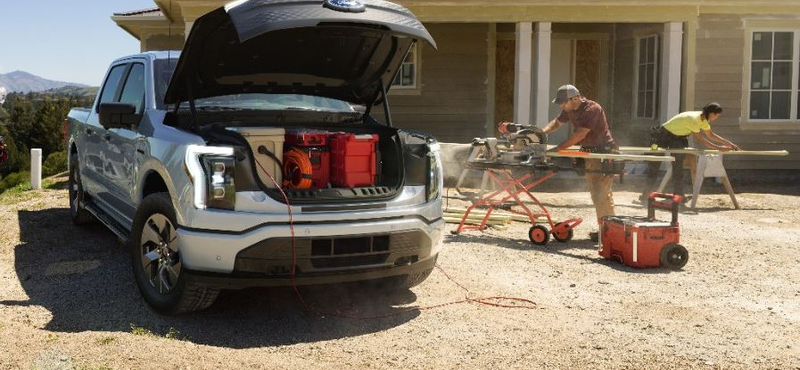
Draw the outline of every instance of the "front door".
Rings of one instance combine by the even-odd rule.
[[[113,197],[114,206],[123,220],[132,223],[135,211],[133,204],[135,189],[134,183],[136,143],[140,136],[137,131],[138,124],[132,127],[109,129],[107,136],[108,140],[107,147],[106,165],[104,167],[104,174],[111,184],[111,193]],[[123,85],[119,101],[125,103],[134,105],[136,114],[141,116],[144,110],[145,94],[145,64],[136,61],[131,66]]]

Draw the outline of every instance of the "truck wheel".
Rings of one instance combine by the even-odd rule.
[[[179,247],[175,225],[177,225],[175,213],[170,197],[166,192],[148,195],[140,205],[135,215],[130,241],[131,260],[135,279],[144,300],[156,311],[167,314],[176,314],[205,309],[211,305],[220,291],[207,288],[194,282],[183,272]]]
[[[547,244],[550,238],[550,233],[546,227],[541,225],[533,225],[529,230],[529,238],[534,244],[539,245],[543,245]]]
[[[69,200],[70,210],[70,215],[73,223],[77,225],[81,225],[89,223],[93,221],[93,216],[84,208],[82,204],[85,198],[85,194],[83,190],[80,174],[77,156],[75,153],[71,153],[69,159],[70,166],[68,181]]]
[[[661,249],[660,256],[660,262],[662,267],[664,267],[676,270],[680,269],[685,266],[688,261],[688,252],[685,247],[678,244],[668,244]]]

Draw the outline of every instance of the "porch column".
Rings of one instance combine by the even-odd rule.
[[[683,39],[682,22],[670,22],[664,24],[663,40],[661,53],[660,100],[660,122],[666,122],[667,120],[680,112],[681,84],[682,73],[681,70]]]
[[[547,124],[549,117],[550,92],[551,42],[551,22],[538,22],[535,26],[535,69],[533,77],[533,84],[535,91],[535,100],[533,116],[533,123],[543,128]]]
[[[514,122],[520,124],[529,124],[531,121],[531,90],[532,46],[532,22],[520,22],[516,24],[516,43],[515,66],[514,103]]]

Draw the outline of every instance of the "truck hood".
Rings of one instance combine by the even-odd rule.
[[[377,103],[382,88],[389,88],[409,49],[418,40],[424,40],[435,48],[434,41],[426,29],[410,11],[393,3],[377,0],[327,0],[323,1],[291,0],[245,0],[228,4],[197,19],[193,26],[166,92],[164,101],[168,104],[209,97],[245,93],[301,94],[327,97],[367,106]]]

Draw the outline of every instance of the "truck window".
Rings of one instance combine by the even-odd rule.
[[[100,104],[97,104],[97,109],[99,112],[99,105],[103,103],[109,102],[113,102],[117,96],[117,92],[120,82],[122,76],[127,66],[128,65],[122,64],[124,65],[119,65],[112,68],[105,82],[100,98]]]
[[[136,105],[136,113],[141,113],[144,101],[145,94],[144,85],[145,87],[144,78],[144,64],[134,63],[131,68],[122,91],[120,102]]]

